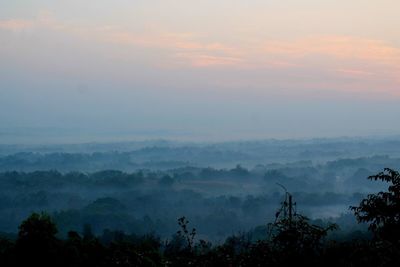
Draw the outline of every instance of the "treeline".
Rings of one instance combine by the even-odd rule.
[[[302,161],[311,161],[322,164],[339,159],[355,159],[363,157],[372,157],[376,155],[386,155],[392,159],[385,158],[386,162],[400,157],[400,138],[388,139],[365,139],[359,138],[352,139],[291,140],[281,141],[274,140],[264,141],[216,143],[212,144],[202,143],[185,143],[161,141],[132,143],[97,144],[97,143],[74,145],[0,145],[0,171],[16,170],[21,171],[29,171],[55,169],[65,172],[76,170],[94,172],[106,169],[116,169],[130,172],[142,169],[165,170],[189,166],[221,168],[231,168],[239,163],[249,168],[260,163],[266,164]],[[377,164],[382,160],[378,157],[374,159]]]
[[[275,183],[283,183],[288,188],[294,188],[300,191],[292,191],[293,195],[300,204],[299,208],[302,212],[315,218],[324,212],[323,216],[339,217],[334,220],[344,226],[342,231],[353,231],[363,229],[355,224],[354,218],[344,214],[348,206],[359,202],[365,194],[364,192],[333,192],[338,183],[330,178],[333,174],[322,179],[315,176],[322,173],[321,169],[312,167],[307,161],[275,166],[270,170],[260,166],[255,170],[249,170],[239,165],[230,169],[198,168],[189,167],[164,171],[143,170],[130,173],[112,170],[91,173],[77,172],[62,173],[57,171],[13,172],[0,172],[0,232],[16,232],[18,224],[31,213],[35,211],[47,211],[57,224],[60,232],[65,237],[70,230],[78,231],[84,224],[91,224],[94,232],[98,235],[105,228],[130,232],[140,235],[153,231],[165,238],[175,229],[175,219],[183,214],[191,218],[193,224],[200,228],[202,235],[213,241],[222,241],[234,232],[247,231],[273,218],[276,208],[282,200],[283,192]],[[350,184],[355,184],[354,177],[363,176],[363,181],[370,172],[353,167],[354,172],[346,170],[348,178],[341,181]],[[376,185],[369,185],[371,189]]]
[[[0,266],[58,266],[62,267],[83,266],[202,266],[289,266],[293,264],[300,266],[385,266],[396,261],[394,252],[381,247],[377,241],[363,239],[351,240],[344,242],[327,242],[324,237],[329,229],[320,228],[311,225],[307,222],[297,229],[283,229],[269,240],[265,239],[253,243],[247,234],[239,234],[228,237],[223,244],[214,246],[209,242],[197,239],[195,230],[190,228],[186,219],[181,217],[182,224],[179,231],[167,240],[162,240],[154,234],[139,236],[118,231],[105,230],[102,235],[96,236],[91,232],[90,226],[85,226],[81,233],[70,231],[65,239],[57,238],[57,227],[48,215],[35,213],[21,223],[18,235],[15,240],[0,237]],[[385,261],[382,261],[382,255],[386,255]]]
[[[368,223],[371,238],[350,236],[345,240],[337,241],[327,238],[329,233],[336,230],[338,226],[334,224],[315,225],[306,217],[297,213],[281,216],[277,214],[276,221],[268,225],[264,238],[253,241],[248,233],[229,236],[222,245],[213,245],[205,240],[197,238],[197,231],[184,216],[178,219],[177,232],[169,239],[163,240],[153,234],[139,236],[126,234],[120,231],[105,230],[102,235],[96,236],[92,231],[90,225],[85,225],[82,232],[70,231],[65,239],[57,238],[57,227],[50,216],[44,213],[34,213],[20,224],[18,235],[15,240],[0,238],[0,266],[7,266],[295,266],[399,266],[400,260],[400,175],[397,171],[386,169],[382,172],[369,177],[369,179],[386,182],[386,190],[366,196],[358,205],[350,207],[359,223]]]

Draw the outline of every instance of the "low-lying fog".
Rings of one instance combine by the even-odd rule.
[[[184,143],[165,141],[150,141],[100,144],[54,145],[0,145],[0,232],[15,233],[20,222],[34,211],[45,211],[51,214],[59,227],[60,235],[64,235],[70,230],[82,231],[84,224],[90,224],[97,234],[106,229],[120,230],[130,233],[142,234],[153,232],[163,237],[169,237],[177,231],[177,218],[184,216],[189,219],[192,226],[197,228],[199,236],[217,242],[234,233],[248,231],[254,232],[272,221],[284,198],[285,192],[278,183],[284,185],[297,203],[297,211],[321,223],[330,221],[339,223],[343,232],[364,229],[362,225],[356,225],[354,217],[349,212],[349,206],[358,204],[365,195],[385,188],[385,184],[368,180],[367,177],[389,167],[395,169],[400,165],[400,139],[392,138],[381,139],[377,138],[343,138],[339,139],[293,140],[280,141],[276,140],[215,143]]]

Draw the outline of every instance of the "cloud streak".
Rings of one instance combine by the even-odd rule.
[[[230,76],[231,81],[218,81],[217,84],[237,84],[245,86],[260,87],[260,84],[270,84],[274,86],[297,87],[310,89],[330,85],[338,90],[347,91],[357,91],[362,90],[393,95],[399,95],[400,87],[400,48],[381,40],[362,38],[345,35],[329,35],[280,40],[276,39],[268,39],[257,42],[248,42],[244,41],[235,43],[202,35],[195,32],[175,32],[164,30],[160,27],[155,27],[146,32],[137,32],[119,27],[106,25],[102,26],[85,26],[62,22],[56,19],[50,13],[32,20],[15,19],[9,20],[0,20],[0,29],[13,32],[31,29],[36,31],[49,30],[92,41],[94,43],[104,43],[116,46],[110,50],[111,54],[118,50],[118,47],[123,46],[134,52],[138,48],[148,50],[150,55],[154,50],[161,56],[148,59],[154,67],[184,69],[188,68],[199,69],[221,69],[228,73],[232,70],[243,70],[244,74],[251,72],[265,73],[265,79],[257,79],[243,82],[241,75]],[[313,77],[321,74],[326,77],[326,81],[319,81]]]
[[[8,20],[4,20],[0,21],[0,29],[13,31],[17,31],[29,29],[33,27],[34,26],[34,22],[33,21],[18,19],[12,19]]]

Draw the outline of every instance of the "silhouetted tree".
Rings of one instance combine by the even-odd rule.
[[[57,254],[59,246],[59,242],[56,237],[57,229],[55,225],[48,214],[44,213],[32,213],[19,227],[19,231],[16,245],[17,251],[17,260],[19,264],[24,265],[28,264],[38,266],[47,266],[52,265],[56,266],[58,259]]]
[[[194,228],[193,227],[191,231],[189,231],[188,226],[189,221],[184,217],[182,217],[178,219],[178,223],[181,228],[181,230],[177,231],[177,234],[185,239],[187,243],[187,249],[190,251],[192,251],[194,246],[194,240],[196,233],[196,229]]]
[[[350,207],[359,222],[365,222],[369,223],[369,229],[375,234],[377,238],[393,242],[399,242],[400,238],[400,175],[397,171],[387,168],[385,168],[383,172],[378,173],[377,175],[369,176],[368,179],[377,181],[378,180],[389,183],[387,191],[374,194],[369,194],[366,198],[362,200],[359,206],[354,206]]]
[[[276,248],[280,250],[285,251],[303,253],[312,251],[313,252],[318,252],[322,245],[322,243],[328,232],[336,229],[339,227],[335,224],[330,224],[326,227],[318,226],[310,223],[308,218],[304,216],[298,214],[291,219],[285,218],[278,221],[274,224],[275,230],[271,240]]]

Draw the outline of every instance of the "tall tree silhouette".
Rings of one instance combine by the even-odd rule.
[[[17,242],[17,253],[19,264],[23,264],[25,266],[35,265],[40,266],[44,266],[57,265],[57,254],[59,245],[59,241],[56,237],[57,230],[56,226],[51,219],[50,216],[45,213],[32,213],[19,227],[19,232]]]
[[[369,176],[368,179],[377,181],[378,180],[389,183],[387,191],[374,194],[369,194],[366,198],[361,201],[359,206],[353,206],[349,208],[354,212],[356,217],[359,222],[365,222],[369,223],[369,229],[374,233],[377,238],[393,242],[399,242],[400,238],[400,176],[399,172],[388,168],[385,168],[383,172],[378,173],[377,175]]]

